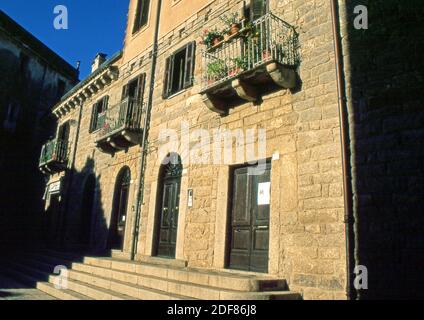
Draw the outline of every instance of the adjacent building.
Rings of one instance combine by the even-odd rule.
[[[75,85],[78,79],[78,71],[0,10],[0,163],[0,246],[5,248],[32,242],[38,229],[42,225],[43,194],[45,182],[43,175],[38,171],[38,161],[39,151],[43,143],[50,135],[55,124],[51,115],[51,107],[60,100],[64,93]]]
[[[39,168],[47,174],[46,205],[50,242],[110,255],[116,258],[148,263],[175,264],[212,271],[235,270],[265,275],[286,280],[291,291],[300,293],[304,299],[334,299],[409,296],[417,293],[414,284],[422,251],[422,218],[417,205],[423,200],[422,137],[423,117],[417,97],[418,86],[422,81],[418,55],[410,51],[406,60],[399,60],[396,44],[407,39],[418,48],[423,43],[400,32],[386,41],[380,41],[386,34],[382,26],[392,23],[388,15],[369,10],[376,22],[368,31],[353,28],[355,1],[254,0],[248,1],[173,0],[165,1],[130,0],[124,49],[108,59],[100,52],[94,60],[92,73],[64,96],[52,111],[58,122],[56,137],[43,147]],[[355,266],[365,266],[369,273],[369,291],[353,286]],[[399,13],[412,20],[409,30],[413,33],[418,18],[411,7]],[[396,275],[404,279],[386,285],[382,275]],[[406,87],[412,94],[404,100],[396,98]],[[386,11],[393,7],[392,1],[377,1]],[[213,44],[214,31],[223,31]]]

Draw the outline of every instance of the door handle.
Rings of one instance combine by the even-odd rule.
[[[270,228],[267,226],[256,226],[255,229],[260,230],[266,230]]]

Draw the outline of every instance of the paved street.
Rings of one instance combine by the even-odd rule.
[[[0,274],[0,300],[56,300],[56,299],[46,294],[41,291],[24,285],[7,276]]]

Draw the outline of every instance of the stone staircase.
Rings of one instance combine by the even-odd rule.
[[[133,262],[114,258],[96,257],[84,257],[72,254],[46,250],[41,251],[23,253],[16,257],[3,260],[0,266],[0,271],[5,273],[56,298],[66,300],[216,300],[296,300],[301,298],[299,294],[288,291],[286,281],[269,277],[265,275],[228,271],[219,272],[212,270],[189,268],[177,264],[173,266],[171,262],[165,259],[154,259],[148,262]],[[52,272],[57,265],[66,266],[68,270],[67,286],[64,290],[56,288],[58,277]]]

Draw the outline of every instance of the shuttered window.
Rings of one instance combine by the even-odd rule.
[[[260,18],[267,13],[268,13],[268,0],[251,0],[250,3],[250,17],[251,21],[254,21]]]
[[[191,42],[184,47],[175,52],[173,55],[167,58],[165,67],[164,86],[163,97],[166,98],[176,93],[193,85],[194,78],[195,58],[196,42]]]
[[[144,26],[148,23],[149,14],[150,0],[138,0],[135,19],[134,23],[133,32],[134,33],[138,31]]]
[[[109,96],[104,96],[104,97],[95,103],[92,108],[92,112],[89,131],[91,133],[99,129],[100,129],[103,124],[102,120],[102,116],[107,109],[108,107]]]

